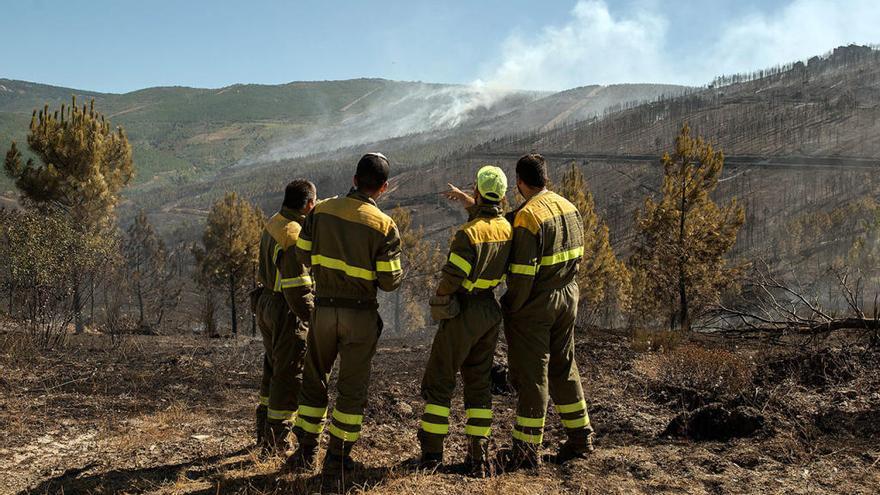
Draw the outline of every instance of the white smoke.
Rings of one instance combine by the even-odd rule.
[[[876,0],[792,0],[774,13],[754,13],[726,18],[714,18],[710,8],[706,8],[705,20],[697,25],[683,26],[674,23],[677,12],[665,2],[647,3],[624,14],[614,15],[604,0],[578,0],[568,20],[560,25],[546,26],[531,33],[510,35],[502,45],[502,57],[471,84],[458,86],[416,85],[391,100],[379,99],[365,111],[278,144],[271,151],[247,162],[268,161],[305,155],[414,133],[455,128],[477,115],[500,114],[509,109],[508,99],[524,94],[516,90],[559,90],[594,84],[635,83],[656,83],[704,85],[718,75],[747,72],[822,54],[838,46],[851,43],[868,44],[880,41],[880,2]]]
[[[866,44],[880,42],[880,2],[873,0],[792,0],[776,13],[752,13],[738,17],[715,18],[709,6],[699,6],[706,13],[700,24],[672,26],[677,11],[667,3],[649,5],[615,16],[603,0],[579,0],[572,11],[570,19],[562,25],[545,27],[536,33],[512,34],[504,43],[502,60],[488,71],[485,78],[493,84],[501,82],[512,87],[548,90],[557,90],[589,84],[605,84],[635,82],[695,85],[706,84],[718,75],[752,71],[825,53],[835,47],[851,43]],[[678,9],[695,8],[681,5]]]

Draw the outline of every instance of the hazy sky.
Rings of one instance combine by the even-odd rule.
[[[217,87],[239,82],[265,83],[369,77],[436,82],[473,83],[533,89],[561,89],[594,83],[645,82],[704,84],[716,75],[755,69],[821,54],[838,45],[852,43],[880,43],[880,0],[674,0],[606,0],[368,1],[227,1],[17,0],[4,4],[0,21],[0,76],[92,90],[122,92],[157,85]]]

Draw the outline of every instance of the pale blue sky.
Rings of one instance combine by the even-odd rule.
[[[122,92],[158,85],[217,87],[235,83],[280,83],[298,80],[320,80],[368,77],[435,82],[468,83],[479,79],[488,83],[540,89],[557,89],[593,83],[646,82],[706,83],[714,75],[757,68],[818,54],[845,42],[880,42],[880,3],[875,0],[739,0],[725,1],[595,0],[384,1],[230,1],[16,0],[3,5],[0,31],[0,76],[92,90]]]

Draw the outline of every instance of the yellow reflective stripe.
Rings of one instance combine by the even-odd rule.
[[[423,420],[421,423],[421,429],[429,433],[437,434],[442,435],[447,435],[449,431],[449,424],[442,424],[430,423]]]
[[[460,269],[465,273],[465,276],[469,276],[471,272],[472,268],[471,264],[459,255],[455,253],[450,253],[448,261]]]
[[[512,433],[513,438],[527,443],[536,444],[541,444],[543,440],[543,433],[533,435],[524,433],[514,429]]]
[[[264,406],[268,406],[269,402],[269,397],[267,396],[259,396],[259,404]]]
[[[510,273],[514,274],[527,275],[534,276],[537,272],[537,267],[533,265],[529,265],[515,264],[511,263],[509,268]]]
[[[450,413],[450,409],[451,408],[433,404],[426,404],[425,409],[425,413],[443,417],[448,417]]]
[[[346,275],[371,281],[376,280],[376,273],[373,271],[349,265],[342,260],[341,260],[320,255],[312,255],[311,260],[313,266],[321,266],[332,269],[343,271]]]
[[[325,418],[327,410],[327,407],[322,408],[303,405],[298,406],[298,415],[305,415],[311,417]]]
[[[309,241],[299,237],[296,243],[296,247],[302,250],[307,251],[311,251],[312,247],[312,241]]]
[[[332,417],[338,421],[350,425],[361,425],[363,419],[363,415],[358,415],[354,414],[344,413],[334,409]]]
[[[291,288],[305,286],[312,286],[313,282],[311,277],[306,275],[301,277],[281,279],[280,284],[281,288]]]
[[[486,437],[490,436],[491,429],[492,428],[488,426],[484,427],[480,426],[466,425],[465,428],[465,434],[473,436]]]
[[[282,250],[281,245],[276,243],[274,247],[273,254],[272,258],[273,264],[277,264],[278,255],[280,254],[281,250]]]
[[[570,404],[556,406],[557,411],[561,414],[571,413],[586,410],[586,403],[584,398],[578,402]]]
[[[590,424],[589,418],[586,416],[574,419],[562,419],[561,421],[564,427],[571,429],[578,428],[582,428]]]
[[[529,427],[540,428],[544,427],[545,423],[545,417],[537,418],[530,418],[519,416],[517,416],[516,421],[518,425],[525,427]]]
[[[274,284],[273,289],[276,293],[281,291],[281,280],[282,280],[281,276],[280,271],[276,269],[276,276]]]
[[[345,442],[353,442],[357,440],[360,436],[360,432],[351,432],[345,431],[339,428],[331,423],[328,429],[330,433]]]
[[[584,252],[583,246],[566,251],[557,253],[551,255],[542,257],[540,263],[541,266],[548,266],[564,262],[581,257],[583,256]]]
[[[293,415],[294,411],[286,410],[276,410],[269,408],[267,414],[268,419],[283,420],[289,420]]]
[[[492,409],[475,408],[471,408],[466,410],[466,414],[468,418],[481,419],[492,419]]]
[[[393,272],[402,270],[401,261],[398,257],[389,261],[377,261],[376,266],[377,271],[382,272]]]
[[[467,279],[463,280],[462,285],[466,290],[471,291],[476,288],[479,289],[486,289],[495,287],[506,279],[503,275],[502,278],[493,280],[483,279],[477,279],[474,283]]]
[[[324,423],[320,422],[316,424],[306,420],[301,416],[297,416],[297,418],[295,422],[295,426],[309,433],[316,434],[320,434],[323,429],[323,424]]]

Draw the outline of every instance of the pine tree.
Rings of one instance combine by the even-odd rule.
[[[676,139],[674,154],[665,153],[662,158],[663,172],[662,196],[658,202],[651,198],[645,200],[644,210],[639,212],[635,247],[629,264],[633,271],[634,308],[645,319],[665,313],[669,320],[670,329],[679,326],[686,331],[691,328],[693,316],[717,301],[722,291],[732,284],[736,270],[727,266],[725,255],[735,244],[737,235],[744,222],[745,214],[734,197],[727,205],[719,206],[709,197],[717,186],[723,167],[724,156],[701,138],[691,138],[689,125],[685,124]]]
[[[143,331],[151,333],[161,326],[166,312],[175,305],[183,288],[174,282],[174,273],[171,266],[170,256],[164,242],[156,233],[142,209],[127,230],[123,247],[127,266],[128,279],[137,304],[138,314],[137,327]]]
[[[252,273],[252,265],[258,261],[259,243],[264,220],[263,213],[233,192],[228,192],[222,199],[214,203],[208,216],[202,239],[202,246],[193,250],[199,268],[197,279],[208,290],[215,288],[225,288],[228,292],[233,336],[237,335],[238,325],[237,302],[239,291],[250,286],[248,278]]]
[[[67,216],[79,231],[81,241],[75,248],[83,253],[83,264],[76,266],[73,282],[73,304],[76,309],[76,328],[79,333],[83,330],[81,289],[85,274],[100,262],[108,247],[104,241],[112,237],[105,235],[112,224],[114,210],[119,198],[119,192],[130,182],[134,170],[131,147],[123,129],[112,130],[109,121],[94,109],[94,101],[80,109],[74,97],[70,106],[61,105],[60,111],[50,112],[47,104],[42,110],[33,112],[27,138],[28,148],[37,157],[22,163],[22,155],[14,141],[5,158],[4,167],[6,172],[14,181],[26,203],[44,214],[59,212]]]
[[[422,328],[426,323],[424,311],[425,304],[435,288],[434,282],[443,262],[443,255],[437,247],[426,239],[423,227],[415,228],[412,223],[412,214],[399,205],[390,212],[398,228],[401,239],[402,264],[404,271],[404,277],[400,288],[394,293],[395,301],[395,331],[402,332],[403,328]]]
[[[617,306],[621,309],[626,306],[629,295],[629,287],[630,275],[624,263],[617,259],[610,243],[608,226],[599,217],[595,210],[595,203],[586,180],[576,163],[572,162],[570,168],[562,176],[558,192],[576,206],[582,217],[584,237],[584,256],[578,275],[581,302],[586,304],[589,311],[582,313],[586,315],[594,314],[601,307]]]

